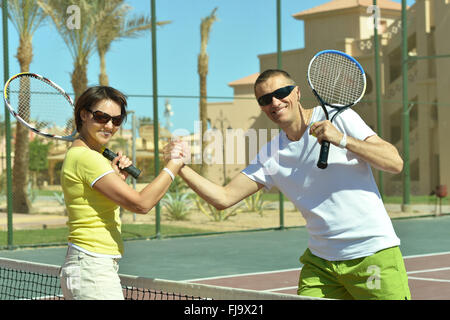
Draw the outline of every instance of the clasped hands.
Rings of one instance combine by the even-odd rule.
[[[191,155],[190,148],[187,142],[179,140],[180,139],[173,139],[173,140],[163,148],[164,162],[168,162],[171,160],[182,161],[184,165],[190,163],[191,159]]]

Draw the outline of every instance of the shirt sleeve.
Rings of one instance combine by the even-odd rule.
[[[99,179],[108,174],[114,172],[111,165],[110,161],[105,158],[99,153],[93,150],[87,150],[78,161],[77,166],[77,170],[80,177],[82,181],[86,183],[92,187]]]
[[[364,122],[364,120],[355,111],[349,108],[338,115],[334,121],[337,127],[339,128],[348,135],[352,137],[363,141],[369,137],[377,134]]]
[[[261,149],[257,155],[244,170],[240,171],[252,180],[261,184],[263,184],[266,189],[269,190],[274,186],[274,182],[272,178],[273,170],[273,162],[274,160],[272,156],[268,155],[268,150],[271,150],[271,141]]]

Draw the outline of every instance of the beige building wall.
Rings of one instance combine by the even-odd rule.
[[[211,128],[206,143],[208,144],[207,151],[211,152],[211,162],[207,168],[206,175],[215,182],[221,184],[232,178],[237,174],[255,157],[257,152],[268,140],[272,129],[277,130],[276,126],[262,114],[260,108],[255,100],[254,95],[253,85],[259,73],[257,73],[228,84],[234,89],[234,102],[220,102],[208,104],[208,116]]]
[[[439,179],[436,183],[444,184],[450,187],[450,150],[449,146],[450,126],[450,58],[444,58],[436,60],[436,89],[437,101],[443,101],[437,106],[436,115],[438,121],[434,125],[430,141],[433,146],[433,151],[437,155],[438,161],[437,165],[435,165]],[[431,14],[434,14],[434,29],[433,34],[436,55],[446,55],[450,54],[450,43],[449,39],[450,23],[450,0],[444,0],[434,2],[435,7]]]
[[[315,107],[317,103],[311,92],[306,79],[308,63],[314,54],[323,49],[335,49],[343,51],[355,57],[362,65],[367,73],[368,85],[364,100],[353,108],[373,129],[377,131],[377,117],[375,87],[373,27],[370,23],[373,11],[367,9],[373,1],[351,1],[333,0],[322,5],[293,15],[295,19],[304,21],[305,48],[282,52],[282,67],[289,72],[301,89],[301,104],[306,108]],[[409,99],[412,103],[410,111],[410,150],[411,190],[413,194],[429,194],[439,184],[450,185],[450,152],[446,138],[450,133],[450,57],[430,60],[419,60],[410,62],[408,73],[408,87]],[[382,137],[395,145],[403,153],[401,130],[402,125],[401,32],[401,4],[387,0],[378,0],[380,19],[380,64],[382,103]],[[411,56],[450,55],[450,42],[447,37],[450,27],[450,0],[416,0],[415,4],[408,10],[408,48]],[[219,119],[227,119],[227,127],[247,129],[273,128],[273,126],[260,111],[253,94],[252,76],[230,83],[234,89],[235,99],[232,103],[216,103],[208,105],[208,113],[212,126],[217,126]],[[402,175],[392,175],[384,172],[384,189],[387,195],[400,195],[402,190]],[[275,52],[258,56],[261,71],[277,67],[277,56]],[[207,173],[212,180],[220,181],[221,171],[213,165]],[[225,171],[231,176],[243,168],[246,164],[236,164]],[[252,97],[254,101],[241,99]]]

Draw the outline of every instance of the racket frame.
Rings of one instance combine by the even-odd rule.
[[[3,94],[4,101],[7,107],[10,112],[16,119],[30,130],[39,135],[49,138],[61,140],[70,142],[75,140],[75,136],[77,135],[77,131],[75,129],[69,136],[64,136],[43,132],[37,129],[22,118],[14,109],[10,104],[8,100],[9,99],[7,91],[10,83],[14,80],[18,78],[25,77],[33,77],[37,79],[46,83],[54,88],[60,93],[62,94],[72,108],[73,111],[74,105],[72,98],[58,85],[52,81],[47,78],[35,73],[27,72],[23,72],[13,76],[6,82],[4,87]],[[141,172],[141,170],[132,165],[123,169],[123,170],[127,172],[136,179],[137,179]],[[118,155],[106,148],[104,146],[102,150],[102,155],[111,161]]]
[[[32,77],[44,82],[56,89],[67,101],[72,108],[72,111],[74,106],[73,101],[69,95],[59,86],[55,83],[48,79],[38,74],[33,73],[29,72],[23,72],[13,76],[5,83],[3,95],[4,100],[7,107],[11,114],[19,121],[29,129],[35,133],[48,138],[52,138],[65,141],[71,141],[75,140],[75,137],[78,131],[74,130],[69,136],[62,136],[40,131],[21,117],[14,109],[9,102],[9,97],[7,92],[10,83],[18,78],[27,77]]]
[[[361,100],[364,95],[366,88],[367,84],[366,75],[364,70],[358,61],[349,55],[343,52],[336,50],[323,50],[314,55],[310,62],[308,66],[307,79],[308,83],[311,88],[313,93],[319,102],[325,114],[326,120],[330,120],[330,122],[333,122],[337,115],[356,104]],[[323,100],[316,90],[311,80],[310,74],[312,66],[317,58],[324,54],[337,54],[342,56],[348,59],[352,62],[358,67],[361,72],[364,86],[359,97],[354,101],[346,105],[341,105],[333,104]],[[328,154],[329,152],[330,142],[325,140],[322,142],[320,154],[319,159],[317,165],[320,169],[325,169],[328,165]],[[333,116],[331,120],[329,118],[329,114],[326,106],[328,106],[338,110]]]

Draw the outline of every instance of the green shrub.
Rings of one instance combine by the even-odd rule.
[[[224,221],[233,216],[235,216],[241,211],[242,203],[238,203],[238,204],[230,208],[222,210],[218,210],[213,206],[205,201],[200,197],[196,194],[195,201],[196,205],[199,210],[209,218],[213,221],[219,222]]]
[[[269,204],[268,202],[264,200],[263,193],[262,191],[259,191],[243,200],[245,201],[244,202],[246,207],[246,211],[259,213],[260,216],[263,216],[263,211],[267,208],[268,208]]]
[[[193,201],[189,197],[189,193],[184,193],[182,194],[178,192],[168,192],[161,201],[161,203],[165,209],[167,213],[170,220],[188,220],[188,216],[193,206]]]

